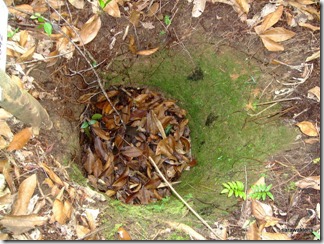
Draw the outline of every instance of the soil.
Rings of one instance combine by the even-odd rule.
[[[246,24],[240,21],[232,7],[219,3],[213,4],[208,1],[204,13],[198,18],[191,18],[192,5],[184,1],[163,1],[162,15],[173,16],[172,22],[166,31],[162,24],[163,20],[155,18],[149,19],[156,28],[149,30],[140,26],[136,28],[130,26],[129,35],[135,36],[137,50],[143,50],[158,47],[171,50],[185,47],[198,41],[196,34],[203,33],[209,43],[218,46],[229,46],[247,54],[249,58],[257,61],[265,72],[272,76],[273,80],[268,87],[264,87],[265,95],[274,99],[274,92],[285,87],[276,81],[284,82],[302,75],[298,72],[286,66],[273,64],[274,59],[292,65],[299,65],[319,47],[320,32],[312,32],[300,27],[294,29],[297,37],[285,42],[285,51],[276,53],[268,52],[263,46],[258,36],[249,29]],[[40,147],[46,152],[45,157],[49,164],[54,164],[53,158],[59,162],[81,162],[81,155],[78,143],[78,137],[80,125],[80,116],[84,108],[78,101],[81,96],[92,91],[99,91],[95,83],[91,83],[95,79],[92,71],[85,71],[80,75],[74,75],[73,71],[81,71],[87,69],[87,65],[80,54],[76,52],[71,60],[67,62],[62,59],[54,66],[48,68],[44,62],[34,67],[29,75],[35,78],[38,83],[34,91],[45,92],[50,95],[40,101],[49,113],[54,123],[54,128],[49,131],[41,131],[39,136],[31,141],[31,146],[27,148],[37,157]],[[302,135],[290,149],[271,156],[264,162],[264,166],[267,170],[267,183],[273,185],[272,192],[276,197],[275,204],[278,208],[287,214],[284,220],[288,222],[293,216],[297,216],[297,222],[308,214],[307,209],[315,209],[320,200],[320,191],[312,189],[301,189],[294,187],[289,183],[299,180],[303,177],[320,175],[320,163],[316,164],[312,161],[320,157],[320,147],[319,142],[312,144],[305,143],[306,135]],[[114,60],[120,60],[125,68],[132,66],[136,61],[138,57],[130,52],[128,48],[128,39],[122,40],[122,35],[115,34],[125,31],[126,26],[130,25],[128,20],[128,14],[122,10],[122,18],[116,18],[106,15],[102,15],[102,27],[96,38],[85,47],[100,66],[96,69],[103,74],[107,72],[113,77],[118,75]],[[290,94],[276,99],[299,97],[299,100],[290,100],[280,103],[282,109],[278,114],[285,123],[292,125],[302,121],[310,121],[320,127],[320,103],[307,97],[308,90],[316,86],[320,86],[320,59],[311,62],[314,66],[312,72],[306,82],[294,87]],[[236,210],[228,215],[230,235],[234,239],[243,239],[245,234],[236,224],[239,219],[241,208],[239,204]],[[41,231],[44,239],[67,239],[59,227],[53,225]],[[86,1],[86,6],[81,10],[71,9],[72,16],[78,16],[81,23],[85,23],[92,14],[90,4]],[[253,4],[248,18],[259,12],[265,1],[258,1]],[[163,228],[160,224],[155,224],[144,238],[151,238]],[[311,232],[297,234],[293,239],[300,240],[310,240],[314,238]],[[187,77],[195,82],[201,78],[202,72],[198,69]],[[320,224],[319,219],[315,218],[308,225],[311,229]],[[199,232],[208,234],[204,226],[194,228]],[[113,48],[109,48],[113,35],[117,38]],[[206,125],[212,124],[212,113],[206,121]],[[165,234],[161,234],[158,238],[170,238]],[[127,226],[136,226],[136,223],[127,223]],[[161,36],[161,31],[167,32]],[[101,234],[99,231],[99,238],[103,238]]]

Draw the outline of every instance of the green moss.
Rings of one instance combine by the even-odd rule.
[[[176,188],[182,196],[192,194],[191,205],[206,219],[215,220],[218,216],[227,214],[236,207],[236,200],[220,194],[222,188],[221,183],[234,180],[244,181],[248,178],[248,187],[261,176],[264,166],[262,162],[271,155],[281,150],[286,149],[296,136],[297,130],[286,127],[279,119],[268,119],[266,115],[279,110],[279,105],[262,113],[260,117],[252,117],[247,113],[253,113],[244,109],[251,99],[255,105],[267,100],[253,98],[253,89],[265,87],[271,79],[244,55],[228,47],[223,47],[216,50],[211,44],[203,46],[187,46],[191,57],[183,50],[162,51],[147,57],[139,57],[127,70],[118,60],[114,64],[115,74],[110,75],[110,81],[105,85],[119,84],[137,86],[147,86],[163,92],[166,96],[177,100],[179,105],[187,110],[191,132],[192,148],[192,154],[197,160],[198,164],[189,171],[183,173],[181,179],[182,183]],[[121,215],[127,215],[128,220],[142,218],[148,228],[151,218],[158,219],[189,220],[183,217],[186,209],[180,201],[172,197],[171,200],[139,207],[114,204],[113,205]],[[256,113],[261,111],[266,107],[256,106]]]

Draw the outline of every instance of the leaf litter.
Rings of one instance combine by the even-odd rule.
[[[110,87],[107,93],[112,103],[121,115],[120,118],[102,94],[89,99],[90,95],[86,94],[79,100],[90,104],[90,108],[85,112],[84,121],[89,120],[93,114],[102,114],[102,118],[90,126],[90,136],[82,133],[83,161],[83,166],[92,185],[98,190],[129,204],[145,204],[159,200],[166,196],[170,195],[170,190],[164,184],[147,158],[152,157],[169,182],[176,182],[180,177],[183,170],[189,170],[192,159],[191,153],[190,132],[185,110],[180,108],[173,100],[164,98],[160,93],[151,91],[146,88],[119,87]]]

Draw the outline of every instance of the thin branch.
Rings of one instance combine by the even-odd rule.
[[[187,203],[177,192],[167,180],[159,169],[158,167],[152,158],[149,156],[148,158],[151,163],[154,167],[160,176],[163,180],[168,186],[171,190],[185,205],[205,226],[218,238],[221,240],[225,240],[217,234],[203,218]]]

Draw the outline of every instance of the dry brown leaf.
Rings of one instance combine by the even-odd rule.
[[[307,57],[306,62],[308,62],[314,60],[318,58],[320,58],[320,50],[316,52],[311,55],[312,56]]]
[[[271,27],[279,21],[282,15],[283,11],[283,7],[282,5],[278,7],[277,10],[267,15],[264,19],[262,23],[260,28],[259,33],[257,31],[257,34],[262,34],[265,31]]]
[[[310,176],[295,182],[295,184],[296,186],[302,189],[308,188],[312,188],[316,190],[320,190],[320,176]]]
[[[308,98],[316,100],[318,102],[320,102],[320,87],[316,86],[312,88],[313,89],[308,90],[308,94],[307,96]]]
[[[33,195],[37,182],[36,174],[33,174],[24,180],[20,185],[18,190],[18,194],[17,199],[13,206],[13,208],[11,214],[14,215],[24,215],[28,214],[27,211],[28,205],[30,201],[30,200]]]
[[[25,47],[27,42],[28,38],[29,35],[27,30],[24,30],[20,32],[19,45],[23,47]]]
[[[193,3],[194,5],[192,11],[192,17],[199,17],[204,11],[206,3],[206,0],[194,0]]]
[[[246,240],[259,240],[261,239],[260,234],[260,232],[256,222],[255,220],[254,222],[250,224],[247,230],[246,235]]]
[[[44,163],[40,163],[40,165],[46,172],[51,179],[57,184],[61,186],[65,186],[64,185],[62,181],[48,166]]]
[[[159,2],[154,2],[151,7],[150,7],[148,11],[147,16],[150,17],[154,16],[157,12],[159,10],[160,6]]]
[[[273,214],[273,212],[271,206],[261,202],[257,200],[252,200],[252,213],[255,217],[256,219],[261,220],[265,220],[266,216],[272,216]]]
[[[301,132],[308,136],[310,136],[314,137],[318,136],[318,132],[315,126],[312,122],[307,121],[303,121],[301,122],[296,124],[296,126],[298,126],[300,128]]]
[[[12,139],[13,135],[13,133],[12,133],[10,128],[6,122],[7,121],[4,121],[0,120],[0,135],[1,135],[7,138],[8,139]]]
[[[45,62],[47,62],[47,67],[49,67],[55,65],[58,60],[57,54],[58,56],[59,54],[58,50],[53,50],[55,51],[50,52],[47,57],[47,59],[45,59]],[[52,57],[54,58],[51,58]]]
[[[5,120],[11,118],[13,115],[2,108],[0,108],[0,118],[1,120]]]
[[[121,16],[118,4],[118,1],[116,0],[111,0],[106,6],[103,10],[110,15],[114,17],[119,17]]]
[[[8,8],[9,12],[10,13],[15,16],[22,17],[22,18],[26,18],[28,15],[28,14],[32,15],[33,13],[33,7],[31,5],[25,4],[21,4],[23,5],[18,5],[14,7],[10,7]]]
[[[278,221],[282,221],[280,220],[282,219],[271,216],[266,216],[265,219],[266,222],[265,227],[274,226],[280,222]]]
[[[81,225],[76,225],[76,228],[75,228],[78,239],[80,239],[84,237],[84,236],[90,232],[90,229],[87,228]]]
[[[255,182],[254,182],[252,186],[259,185],[261,185],[265,184],[265,179],[263,176],[261,177]],[[249,196],[252,192],[253,191],[251,187],[247,192],[247,196]]]
[[[160,47],[156,47],[156,48],[145,50],[141,50],[136,52],[137,55],[141,55],[146,56],[150,55],[156,52],[159,48]]]
[[[101,27],[101,20],[99,15],[95,14],[83,25],[80,31],[79,35],[81,39],[82,40],[77,40],[80,41],[80,46],[84,45],[92,41],[97,35]],[[109,5],[108,3],[107,7]]]
[[[130,35],[129,40],[129,50],[134,54],[136,54],[137,50],[135,42],[135,39],[133,35]]]
[[[79,9],[83,9],[85,4],[84,0],[69,0],[69,3],[75,7],[75,8]]]
[[[127,146],[123,148],[122,147],[121,153],[126,156],[129,157],[138,157],[142,155],[143,155],[143,151],[140,149],[134,146]]]
[[[277,27],[265,31],[261,34],[260,35],[261,39],[262,38],[266,37],[275,42],[280,42],[285,41],[295,36],[296,34],[297,33],[288,30],[282,27]]]
[[[246,0],[235,0],[238,5],[239,5],[243,12],[247,14],[249,12],[250,4],[248,2],[250,1]]]
[[[285,234],[283,233],[274,233],[264,232],[262,233],[261,234],[261,239],[264,240],[290,240],[292,239]]]
[[[313,32],[321,29],[320,28],[319,26],[314,26],[308,23],[299,22],[298,25],[304,27],[311,29]]]
[[[266,37],[261,37],[261,39],[264,45],[267,49],[267,50],[275,52],[278,51],[284,51],[284,49],[283,45],[272,40]]]
[[[68,200],[64,202],[56,198],[53,204],[53,216],[55,221],[62,225],[64,224],[70,219],[72,211],[72,206],[70,202]]]
[[[47,217],[44,217],[33,214],[29,215],[22,215],[18,216],[8,215],[4,216],[0,221],[0,224],[4,227],[11,232],[18,235],[28,231],[38,226],[44,225],[47,221]]]
[[[126,240],[132,240],[131,236],[130,235],[123,227],[119,227],[117,233],[118,231],[118,239],[121,240],[125,241]]]
[[[22,129],[21,131],[14,135],[13,139],[10,143],[7,149],[7,151],[9,151],[18,150],[24,147],[25,145],[29,140],[32,136],[33,135],[32,131],[32,127],[27,127],[29,128]]]
[[[37,46],[34,46],[29,49],[17,59],[17,62],[21,62],[31,59],[35,51],[36,47]]]
[[[129,20],[131,24],[132,23],[135,27],[138,27],[140,15],[140,12],[136,11],[137,10],[132,10],[130,14]]]

